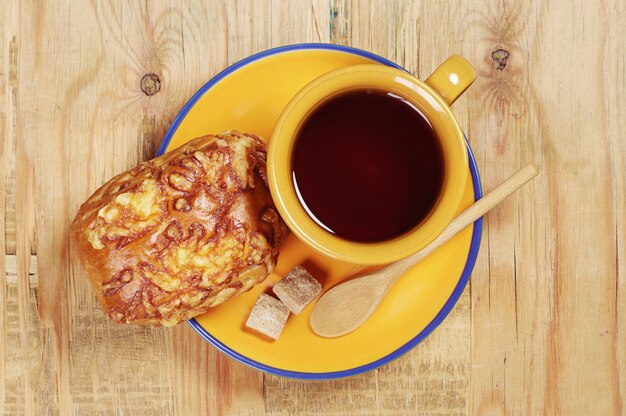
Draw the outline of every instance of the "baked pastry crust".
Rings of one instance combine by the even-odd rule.
[[[210,135],[195,139],[177,149],[116,176],[96,191],[80,208],[70,230],[72,244],[96,291],[99,302],[108,316],[118,322],[172,326],[180,321],[189,319],[249,289],[266,278],[275,266],[278,253],[277,247],[288,230],[277,213],[269,192],[266,174],[266,151],[262,141],[255,135],[229,131],[216,136]]]

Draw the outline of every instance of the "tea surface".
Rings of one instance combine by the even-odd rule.
[[[300,201],[310,215],[320,226],[344,239],[360,242],[372,242],[388,240],[403,234],[422,222],[429,214],[439,199],[444,179],[443,158],[440,144],[431,125],[418,109],[403,99],[390,93],[368,90],[358,90],[335,96],[323,103],[309,115],[297,133],[292,162],[293,179]]]

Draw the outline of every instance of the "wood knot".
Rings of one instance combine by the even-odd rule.
[[[160,79],[157,74],[153,73],[147,73],[142,77],[140,85],[141,85],[141,90],[148,96],[154,95],[160,91],[161,84]]]
[[[506,50],[501,48],[493,51],[491,55],[492,59],[497,63],[497,70],[504,70],[507,64],[507,62],[510,56],[510,53]]]

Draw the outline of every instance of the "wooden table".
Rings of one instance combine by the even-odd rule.
[[[250,1],[43,2],[8,0],[0,4],[0,216],[0,251],[0,344],[0,415],[148,415],[243,414],[406,415],[423,414],[544,415],[626,415],[626,5],[623,0],[525,1]],[[401,359],[367,374],[332,382],[300,382],[264,375],[225,357],[199,338],[188,325],[158,329],[110,324],[98,309],[91,288],[69,250],[67,230],[79,204],[109,177],[153,156],[169,124],[185,101],[215,73],[250,54],[272,47],[297,42],[333,42],[377,52],[424,78],[451,53],[460,53],[475,65],[479,79],[454,107],[474,149],[485,187],[489,190],[526,162],[537,161],[542,167],[542,175],[487,216],[479,258],[469,286],[447,320],[427,340]]]

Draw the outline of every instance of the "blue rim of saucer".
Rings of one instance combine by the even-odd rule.
[[[373,370],[398,358],[413,348],[422,341],[437,327],[442,323],[457,302],[468,282],[477,258],[481,240],[483,219],[479,218],[474,224],[470,247],[466,263],[457,285],[443,307],[431,322],[415,337],[393,352],[371,363],[342,371],[315,373],[291,371],[269,366],[251,359],[240,354],[221,342],[207,331],[194,318],[188,321],[189,325],[204,339],[226,355],[246,365],[269,374],[299,379],[320,380],[334,379],[347,377]],[[365,57],[382,64],[406,71],[404,68],[382,57],[366,51],[351,47],[331,44],[313,43],[303,43],[284,46],[266,50],[248,57],[228,67],[216,75],[198,90],[182,108],[167,131],[157,152],[157,156],[164,154],[174,134],[185,117],[198,100],[210,89],[228,75],[253,62],[274,55],[291,51],[317,49],[343,52]],[[474,195],[476,200],[483,196],[479,174],[475,159],[466,137],[466,141],[468,152],[469,166],[474,188]]]

